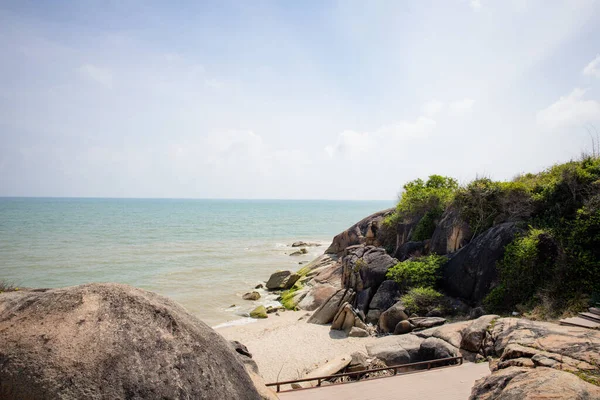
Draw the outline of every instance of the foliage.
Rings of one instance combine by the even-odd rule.
[[[400,223],[414,221],[426,216],[426,219],[416,228],[417,236],[412,238],[412,240],[422,240],[430,238],[435,228],[435,221],[443,212],[445,208],[451,201],[455,192],[458,188],[458,184],[455,179],[438,175],[431,175],[426,182],[420,178],[405,184],[395,211],[384,220],[384,226],[394,226]]]
[[[395,281],[405,290],[411,288],[416,287],[431,288],[435,287],[440,278],[442,265],[447,261],[447,257],[435,255],[430,255],[400,262],[388,270],[386,277]]]
[[[433,310],[437,309],[443,312],[447,308],[445,298],[441,293],[430,287],[426,288],[418,287],[410,290],[408,293],[401,297],[401,300],[403,304],[410,313],[414,313],[420,315],[425,315]]]
[[[4,292],[17,291],[19,290],[15,285],[11,283],[4,280],[0,280],[0,293]]]

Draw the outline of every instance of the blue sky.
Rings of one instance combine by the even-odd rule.
[[[592,147],[587,129],[600,129],[600,0],[549,1],[533,0],[359,1],[154,2],[150,1],[0,1],[0,195],[5,196],[393,199],[406,181],[436,173],[454,176],[464,183],[479,174],[502,180],[576,157]]]

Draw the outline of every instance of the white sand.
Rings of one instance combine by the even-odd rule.
[[[306,372],[314,369],[335,357],[359,351],[366,353],[365,345],[373,342],[374,337],[360,338],[347,338],[343,331],[331,331],[329,325],[322,325],[310,324],[306,322],[306,317],[301,320],[298,319],[311,313],[304,311],[287,311],[278,316],[270,314],[268,319],[245,325],[220,328],[216,330],[228,340],[236,340],[247,346],[258,366],[261,374],[267,383],[301,378]]]

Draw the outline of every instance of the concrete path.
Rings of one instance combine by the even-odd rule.
[[[280,400],[331,400],[335,399],[352,400],[381,400],[396,399],[400,400],[409,399],[464,400],[469,398],[474,381],[490,374],[488,362],[476,364],[472,363],[466,363],[461,366],[448,367],[427,371],[398,376],[346,384],[336,385],[279,394]]]

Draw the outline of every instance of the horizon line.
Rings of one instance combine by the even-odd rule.
[[[215,198],[205,197],[207,198],[195,197],[107,197],[85,196],[10,196],[0,195],[0,199],[87,199],[91,200],[95,199],[100,200],[199,200],[222,201],[343,201],[366,202],[378,202],[397,201],[397,199],[347,199],[303,198]]]

